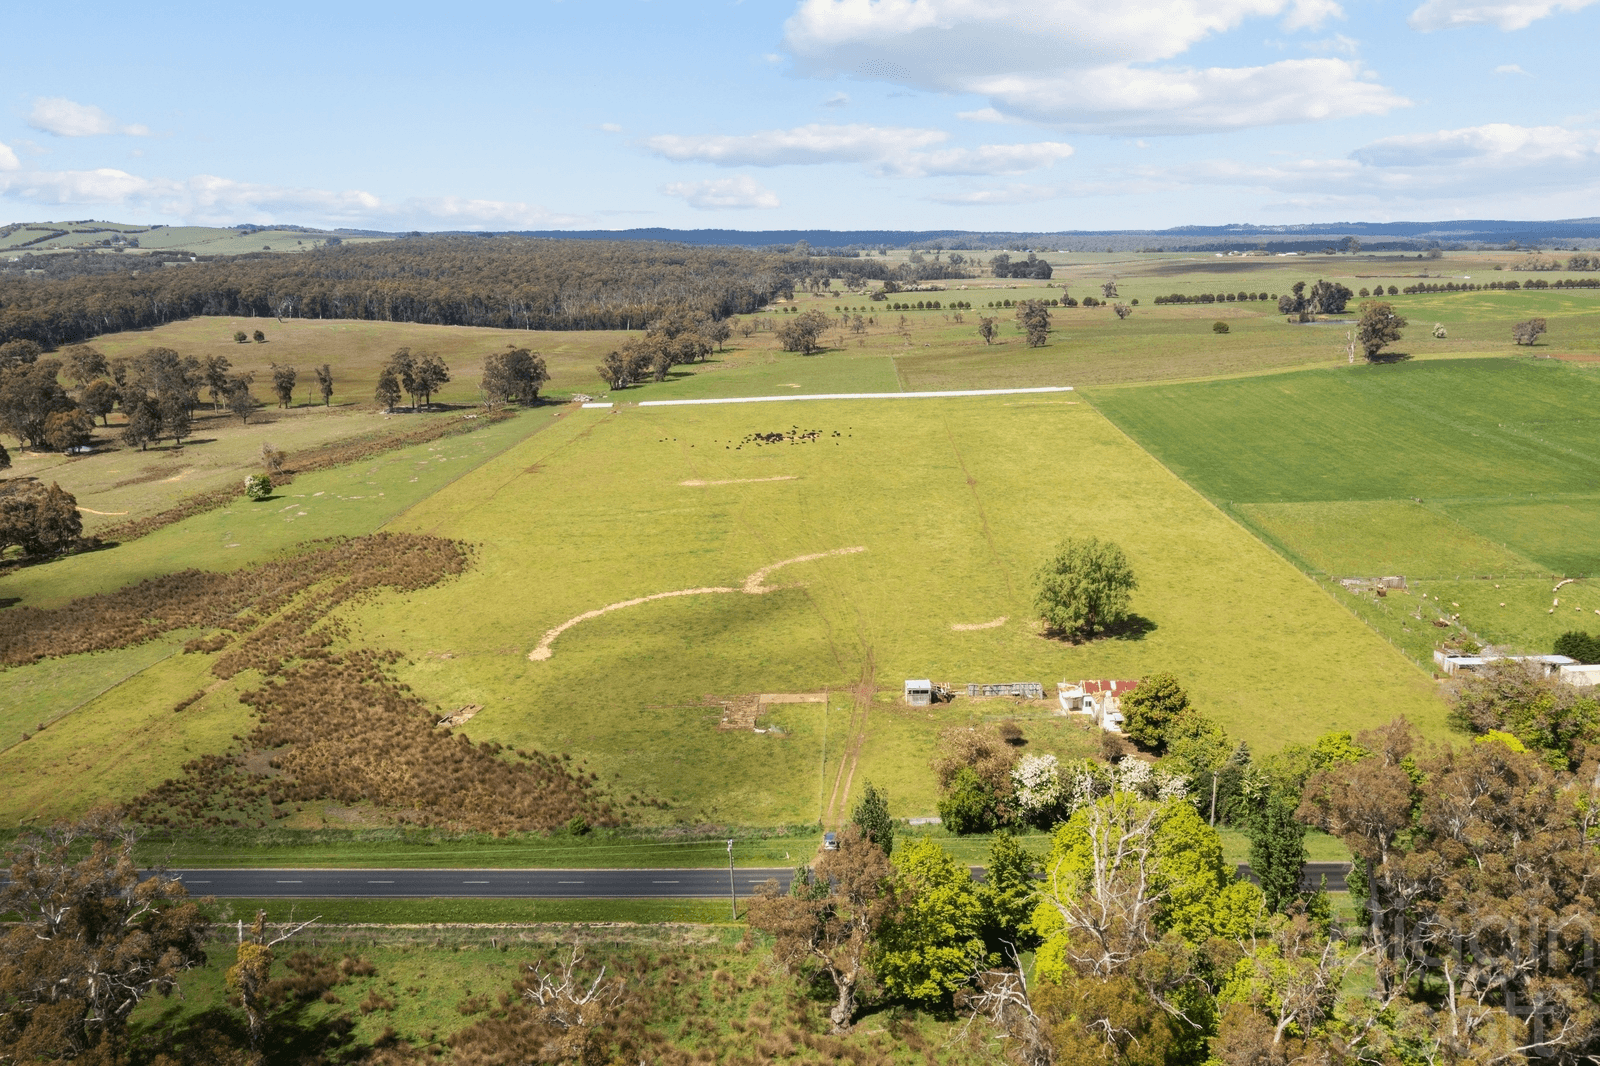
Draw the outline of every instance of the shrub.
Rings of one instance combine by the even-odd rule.
[[[996,827],[996,799],[993,789],[970,768],[964,767],[957,774],[948,793],[938,801],[937,807],[942,823],[947,830],[958,835],[989,832]]]
[[[1213,322],[1212,331],[1216,334],[1226,334],[1230,332],[1229,324],[1221,320]]]
[[[1569,631],[1557,638],[1552,648],[1555,654],[1567,656],[1585,664],[1593,664],[1600,663],[1600,636],[1590,636],[1587,632],[1577,631]]]
[[[1546,332],[1546,320],[1542,318],[1533,318],[1514,325],[1513,336],[1515,343],[1519,346],[1531,346],[1535,344],[1538,337]]]
[[[245,496],[254,501],[261,501],[270,498],[273,487],[270,478],[264,474],[246,476],[244,483]]]
[[[244,331],[240,330],[234,333],[233,338],[236,343],[241,344],[248,343],[248,336]]]

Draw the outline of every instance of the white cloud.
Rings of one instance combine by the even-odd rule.
[[[776,194],[746,174],[729,178],[667,184],[661,191],[666,195],[682,199],[692,207],[703,210],[767,209],[780,207],[780,201]]]
[[[36,99],[28,118],[29,125],[39,131],[62,137],[76,137],[118,134],[136,136],[147,136],[151,133],[146,126],[135,124],[122,124],[98,107],[79,103],[60,97],[42,97]]]
[[[1558,211],[1581,215],[1600,193],[1600,133],[1559,128],[1492,125],[1384,138],[1341,158],[1302,158],[1259,162],[1207,158],[1172,166],[1132,166],[1113,176],[1121,180],[1107,183],[1101,195],[1169,195],[1204,187],[1227,187],[1246,193],[1258,212],[1310,215],[1338,212],[1369,217],[1535,217],[1558,217]],[[1079,196],[1087,190],[1072,187],[1066,192]]]
[[[1248,18],[1282,16],[1284,30],[1312,29],[1344,12],[1330,0],[1163,0],[1108,8],[1090,0],[803,0],[786,25],[786,42],[802,72],[824,77],[843,74],[900,82],[931,91],[981,94],[997,112],[1070,129],[1111,133],[1187,133],[1386,112],[1407,102],[1371,80],[1358,63],[1330,59],[1293,61],[1248,68],[1199,68],[1163,65],[1201,41],[1234,28]]]
[[[1056,142],[1004,145],[985,145],[974,148],[939,148],[950,136],[943,130],[900,127],[813,124],[786,130],[767,130],[745,135],[663,136],[649,138],[646,146],[670,160],[714,163],[725,166],[771,166],[805,164],[863,163],[876,173],[889,176],[984,175],[1017,173],[1050,165],[1073,154],[1072,145]]]
[[[1415,30],[1426,32],[1471,25],[1490,24],[1504,31],[1521,29],[1538,20],[1562,11],[1575,12],[1592,5],[1597,0],[1512,0],[1508,2],[1474,2],[1470,0],[1427,0],[1412,12],[1407,22]]]
[[[1555,126],[1526,127],[1494,122],[1480,126],[1383,138],[1353,152],[1351,158],[1367,166],[1388,168],[1425,167],[1463,167],[1510,169],[1565,163],[1583,163],[1596,160],[1598,148],[1594,132],[1582,132]]]
[[[1528,77],[1534,77],[1517,64],[1507,64],[1495,67],[1493,73],[1500,75],[1518,75]]]
[[[601,123],[600,129],[605,132],[612,133],[619,133],[623,132],[623,127],[617,123]]]
[[[1381,85],[1366,79],[1361,64],[1343,59],[1320,58],[1282,61],[1257,68],[1140,68],[1118,65],[1047,77],[1007,74],[974,79],[969,89],[987,96],[1003,109],[1032,120],[1084,132],[1122,134],[1179,134],[1308,122],[1357,115],[1380,114],[1409,103]]]
[[[913,151],[939,143],[949,136],[938,130],[897,127],[811,124],[787,130],[767,130],[745,135],[655,136],[646,141],[648,148],[671,160],[706,162],[729,166],[745,165],[768,166],[844,162],[866,162]]]
[[[193,224],[231,225],[241,221],[282,222],[384,229],[439,228],[474,229],[521,229],[569,225],[583,220],[523,203],[452,197],[426,197],[387,202],[363,190],[333,191],[242,182],[211,175],[197,175],[186,179],[146,178],[113,168],[75,171],[10,171],[0,175],[0,200],[59,205],[94,205],[180,219]]]
[[[832,109],[847,107],[850,102],[850,97],[845,92],[840,92],[834,94],[825,101],[823,106]]]
[[[1283,29],[1288,32],[1304,29],[1318,30],[1328,18],[1344,18],[1344,12],[1341,6],[1333,0],[1296,0],[1291,10],[1283,19]]]
[[[962,121],[998,124],[1010,124],[1019,121],[1003,114],[992,106],[980,109],[957,112],[956,117]]]
[[[1055,186],[1013,184],[1005,187],[947,194],[930,197],[934,202],[960,206],[994,206],[1033,203],[1057,198],[1062,195],[1062,190]]]
[[[0,141],[0,171],[16,170],[20,168],[20,162],[14,150]]]

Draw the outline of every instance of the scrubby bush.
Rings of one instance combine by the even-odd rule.
[[[1226,334],[1230,332],[1230,328],[1227,322],[1218,320],[1213,323],[1212,330],[1215,334]]]
[[[244,490],[247,497],[254,501],[262,501],[271,498],[273,486],[270,478],[264,474],[246,476],[244,483]]]

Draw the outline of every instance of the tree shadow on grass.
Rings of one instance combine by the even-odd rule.
[[[1147,617],[1134,613],[1115,623],[1099,628],[1092,635],[1077,631],[1045,630],[1042,634],[1047,640],[1076,646],[1106,639],[1133,641],[1140,641],[1159,628],[1158,624]]]
[[[1413,356],[1409,353],[1393,352],[1380,352],[1368,358],[1368,363],[1374,365],[1399,363],[1412,360]]]
[[[217,1007],[184,1018],[181,1006],[173,1002],[158,1018],[139,1026],[130,1043],[130,1062],[137,1064],[176,1060],[184,1066],[243,1065],[248,1061],[249,1034],[240,1010]],[[365,1048],[356,1043],[353,1020],[345,1013],[320,1017],[309,1017],[308,1004],[294,1001],[273,1011],[267,1022],[263,1063],[269,1066],[355,1061],[365,1057]]]

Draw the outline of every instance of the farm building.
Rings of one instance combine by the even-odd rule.
[[[1435,665],[1446,675],[1453,676],[1459,673],[1473,673],[1481,670],[1491,662],[1506,661],[1525,663],[1540,669],[1545,677],[1562,674],[1567,667],[1579,666],[1576,660],[1560,655],[1504,656],[1500,655],[1474,656],[1454,654],[1439,650],[1434,652]]]
[[[919,680],[905,680],[904,685],[904,701],[911,706],[930,706],[933,701],[933,686],[931,680],[923,679]]]
[[[1120,699],[1137,686],[1138,680],[1083,680],[1071,685],[1063,680],[1058,686],[1058,698],[1062,713],[1087,714],[1106,731],[1120,732],[1123,719],[1120,709]]]
[[[1600,665],[1574,665],[1562,665],[1559,669],[1559,680],[1575,687],[1586,688],[1600,684]]]
[[[1032,699],[1044,699],[1043,684],[1034,682],[984,684],[968,683],[966,694],[970,698],[1011,696]]]

